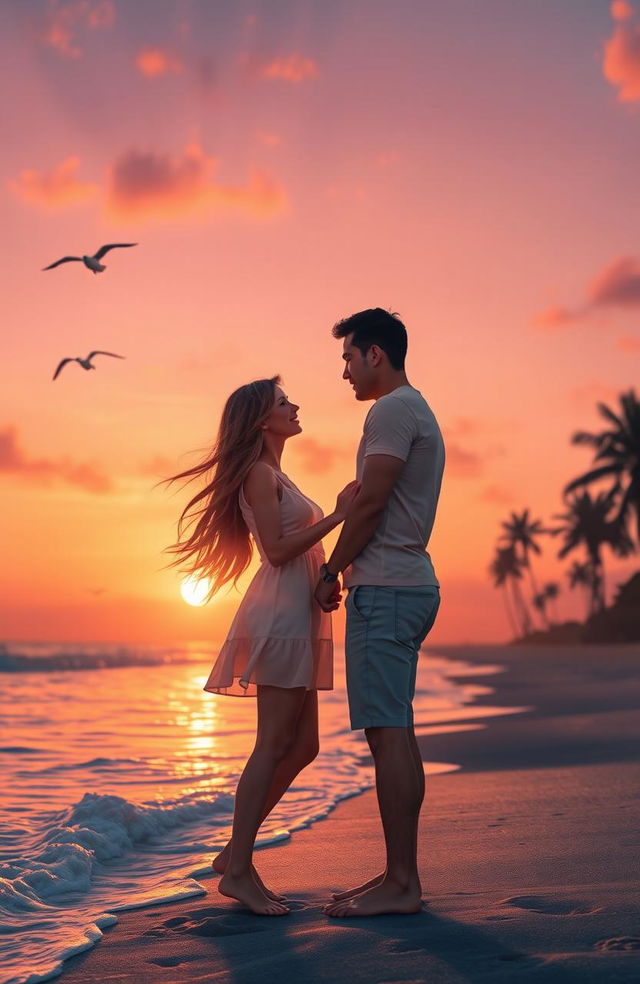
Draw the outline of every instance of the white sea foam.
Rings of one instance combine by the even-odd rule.
[[[14,662],[2,676],[0,762],[7,776],[0,808],[0,969],[0,984],[32,984],[56,975],[67,957],[95,944],[119,910],[197,895],[205,891],[196,879],[209,870],[211,856],[225,844],[230,834],[235,783],[251,747],[255,728],[255,700],[213,696],[202,691],[212,656],[204,663],[201,650],[93,648],[83,665],[81,647],[7,646],[2,657]],[[321,753],[264,823],[257,842],[265,847],[324,817],[343,798],[357,794],[372,784],[372,771],[360,733],[351,733],[347,717],[343,667],[338,653],[335,690],[321,695]],[[451,664],[431,656],[421,662],[415,708],[416,723],[423,726],[454,717],[485,688],[453,681],[444,674]]]

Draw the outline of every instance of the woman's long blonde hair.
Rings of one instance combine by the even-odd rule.
[[[262,425],[274,406],[276,385],[280,383],[280,376],[261,379],[240,387],[229,396],[223,410],[217,438],[213,449],[201,463],[165,480],[169,484],[184,478],[189,482],[199,477],[211,475],[204,488],[190,500],[179,518],[176,542],[165,551],[176,555],[170,566],[177,566],[186,573],[210,578],[209,599],[225,584],[233,579],[234,585],[250,563],[252,552],[250,534],[239,507],[239,492],[249,471],[259,458],[263,445]]]

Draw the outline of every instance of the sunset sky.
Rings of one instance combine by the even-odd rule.
[[[233,388],[254,378],[281,373],[305,431],[286,448],[283,467],[327,511],[354,471],[354,455],[368,404],[357,404],[341,375],[340,347],[329,331],[339,317],[376,305],[400,312],[409,332],[408,375],[438,415],[449,453],[440,509],[430,548],[442,585],[443,605],[433,640],[443,642],[506,640],[509,626],[487,571],[502,518],[527,506],[545,522],[562,509],[561,488],[590,465],[591,452],[569,444],[575,429],[601,429],[596,401],[612,403],[637,381],[640,358],[640,242],[638,238],[638,162],[640,158],[640,4],[599,0],[275,0],[249,3],[212,0],[6,0],[0,6],[2,58],[3,356],[0,371],[0,639],[217,644],[224,637],[238,597],[229,595],[197,610],[180,600],[178,575],[162,566],[185,495],[153,486],[159,479],[190,463],[213,442],[222,405]],[[76,262],[43,273],[40,269],[63,255],[89,253],[108,242],[137,242],[136,248],[108,253],[106,272],[96,276]],[[96,373],[69,364],[53,384],[51,377],[61,357],[85,355],[94,347],[124,354],[127,360],[97,359]],[[541,579],[565,580],[554,540],[537,565]],[[582,602],[563,591],[558,604],[563,617],[582,612]],[[634,568],[604,554],[613,583]]]

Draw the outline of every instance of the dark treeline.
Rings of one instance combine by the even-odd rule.
[[[502,589],[510,625],[516,641],[640,641],[640,572],[620,586],[611,606],[606,607],[606,585],[603,552],[606,547],[613,556],[623,558],[635,553],[640,543],[640,404],[633,389],[619,396],[620,408],[618,412],[601,402],[597,406],[607,428],[597,433],[579,431],[570,438],[573,444],[589,446],[594,452],[593,467],[566,485],[563,491],[564,510],[554,515],[549,526],[531,515],[528,507],[504,521],[490,570],[495,586]],[[531,558],[541,553],[540,543],[546,536],[560,541],[558,559],[572,558],[573,563],[565,572],[566,588],[583,592],[585,621],[560,623],[557,605],[562,586],[555,580],[539,585]],[[599,491],[591,491],[596,483]]]

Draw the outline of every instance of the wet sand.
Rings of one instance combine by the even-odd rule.
[[[119,921],[92,950],[65,963],[62,984],[213,981],[246,984],[299,979],[307,984],[337,982],[458,984],[477,981],[628,982],[640,980],[640,874],[638,870],[640,771],[640,646],[598,647],[453,647],[437,651],[478,664],[500,662],[505,672],[477,680],[497,690],[478,701],[478,718],[464,718],[479,728],[450,733],[420,733],[419,741],[425,760],[460,763],[460,771],[429,777],[421,825],[421,876],[426,897],[423,911],[417,915],[331,920],[321,910],[331,893],[364,880],[380,870],[382,839],[373,790],[340,804],[326,819],[294,835],[289,842],[256,853],[256,863],[265,881],[291,898],[291,915],[269,919],[252,915],[217,894],[215,878],[201,880],[208,896],[120,914]],[[482,720],[482,706],[527,706],[531,710]]]

